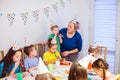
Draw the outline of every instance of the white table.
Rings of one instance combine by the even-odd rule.
[[[65,71],[70,69],[70,66],[59,66],[57,69],[56,67],[53,71],[49,72],[53,74],[53,75],[61,77],[61,80],[68,80],[68,73],[67,75]],[[37,70],[33,70],[33,71],[30,72],[34,75],[34,77],[29,74],[28,72],[23,72],[27,74],[27,76],[22,79],[25,80],[35,80],[35,76],[37,75]],[[97,76],[88,75],[88,77],[92,79],[93,80],[103,80],[101,79]],[[13,78],[13,76],[11,76],[9,77],[4,78],[1,80],[17,80],[17,78]]]

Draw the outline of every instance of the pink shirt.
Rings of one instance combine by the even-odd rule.
[[[105,80],[114,80],[112,79],[116,76],[113,74],[110,76],[105,78]]]

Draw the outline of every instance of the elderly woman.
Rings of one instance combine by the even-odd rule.
[[[61,45],[61,53],[62,57],[69,61],[73,61],[72,62],[77,60],[77,59],[79,56],[79,52],[81,51],[82,47],[82,38],[80,34],[77,30],[79,29],[79,22],[74,20],[73,20],[71,21],[70,21],[67,28],[64,28],[60,30],[60,34],[62,35],[62,39],[63,41]]]

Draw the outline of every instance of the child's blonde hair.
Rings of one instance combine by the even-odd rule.
[[[73,62],[72,66],[71,66],[68,80],[88,80],[87,74],[87,70],[83,67],[77,62]]]
[[[96,52],[99,53],[99,50],[98,46],[90,45],[88,50],[88,54]]]
[[[50,73],[42,73],[44,74],[40,74],[35,77],[35,80],[56,80],[54,75],[53,75]]]

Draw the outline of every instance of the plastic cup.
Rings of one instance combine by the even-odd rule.
[[[59,68],[60,64],[60,61],[58,60],[57,59],[55,63],[57,68]]]
[[[22,80],[23,78],[22,73],[17,73],[17,80]]]
[[[49,71],[53,71],[53,64],[48,64],[48,69]]]

